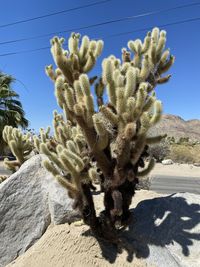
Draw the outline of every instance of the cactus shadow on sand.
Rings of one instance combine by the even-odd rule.
[[[102,256],[111,263],[114,263],[118,255],[125,249],[127,253],[127,261],[131,262],[134,257],[144,259],[150,255],[150,246],[152,245],[162,247],[177,243],[181,249],[180,253],[186,257],[190,255],[190,248],[195,240],[200,240],[200,229],[194,231],[194,229],[200,222],[200,204],[188,204],[184,197],[174,197],[175,193],[166,197],[160,197],[153,199],[141,201],[136,208],[131,210],[132,214],[132,221],[129,228],[119,233],[119,236],[121,241],[118,247],[103,241],[97,238],[100,247],[102,251]],[[87,236],[92,234],[89,230],[82,235]]]

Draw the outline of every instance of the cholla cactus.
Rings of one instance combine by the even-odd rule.
[[[30,153],[33,149],[33,144],[31,141],[31,135],[30,133],[24,134],[18,129],[11,126],[5,126],[2,135],[5,142],[7,143],[16,159],[17,160],[11,161],[10,162],[7,158],[3,160],[6,167],[7,168],[13,172],[14,172],[27,160]]]
[[[154,160],[150,159],[148,166],[145,166],[144,158],[148,155],[147,151],[148,145],[160,141],[163,137],[148,137],[148,130],[160,120],[162,112],[162,102],[156,99],[155,90],[156,85],[169,81],[170,75],[162,76],[170,68],[174,61],[174,57],[170,55],[169,49],[165,50],[166,32],[155,28],[148,33],[144,40],[129,41],[128,46],[131,51],[122,48],[122,62],[113,55],[103,60],[102,67],[102,75],[94,86],[97,98],[97,105],[95,105],[92,93],[92,87],[96,77],[91,78],[86,74],[94,67],[97,57],[102,53],[103,41],[90,41],[88,37],[84,36],[79,47],[80,35],[73,33],[69,39],[68,46],[69,52],[63,49],[64,39],[56,37],[51,40],[52,46],[51,51],[57,68],[54,72],[51,64],[45,70],[55,84],[55,93],[59,106],[65,111],[63,116],[54,111],[54,131],[55,145],[53,150],[44,140],[38,148],[50,159],[44,161],[44,165],[68,191],[70,196],[75,200],[75,207],[79,209],[83,217],[84,222],[89,225],[95,234],[115,242],[116,238],[116,228],[127,224],[130,216],[129,208],[139,177],[147,174],[154,167]],[[101,187],[104,193],[104,201],[105,209],[97,218],[91,191],[91,182],[96,179],[100,179]],[[103,95],[106,87],[108,102],[104,104]],[[134,53],[133,58],[130,52]]]

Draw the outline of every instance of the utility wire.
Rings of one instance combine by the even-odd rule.
[[[198,18],[195,18],[183,20],[178,21],[170,23],[157,25],[157,27],[161,28],[162,27],[167,27],[175,25],[197,21],[199,21],[200,19],[200,17],[196,17]],[[133,31],[124,32],[116,34],[110,35],[105,36],[104,39],[111,38],[124,35],[130,34],[136,32],[140,32],[148,30],[150,30],[155,26],[151,26],[151,27],[142,28],[133,30]],[[48,47],[44,47],[30,50],[25,50],[21,51],[13,52],[2,54],[0,54],[0,57],[8,56],[13,55],[27,53],[43,50],[50,49],[50,46],[46,46]]]
[[[50,49],[50,46],[45,46],[47,47],[43,47],[35,49],[26,50],[14,52],[9,52],[4,54],[0,54],[0,57],[13,55],[20,54],[28,53],[38,51],[49,49]]]
[[[54,35],[76,31],[86,29],[93,28],[101,26],[119,22],[131,20],[138,18],[154,15],[161,13],[172,11],[188,7],[200,5],[200,2],[196,2],[194,3],[188,4],[165,9],[161,9],[156,11],[149,12],[131,16],[126,17],[114,20],[110,20],[99,23],[89,25],[81,27],[69,29],[67,30],[54,32],[46,34],[36,36],[25,38],[18,39],[0,42],[0,46],[1,45],[12,43],[15,43],[25,41],[47,37]]]
[[[82,9],[98,5],[106,3],[111,1],[113,0],[102,0],[104,1],[100,1],[84,5],[68,9],[63,10],[56,12],[43,15],[35,17],[34,17],[27,19],[16,21],[14,22],[1,25],[0,24],[0,28],[3,28],[16,25],[19,24],[28,22],[32,21],[49,17],[65,13],[69,13],[68,12]]]
[[[175,25],[179,25],[180,24],[192,22],[200,20],[200,17],[196,17],[198,18],[194,18],[183,20],[178,21],[170,23],[162,24],[161,24],[156,27],[163,28],[161,27],[166,27]],[[148,31],[146,30],[150,30],[154,27],[145,27],[147,28],[142,28],[131,31],[124,32],[110,35],[106,36],[103,37],[105,38],[109,38],[121,36],[126,35],[137,32]]]

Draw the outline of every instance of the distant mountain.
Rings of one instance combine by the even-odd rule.
[[[175,115],[165,114],[162,117],[162,119],[156,126],[152,133],[155,134],[165,134],[165,132],[168,136],[172,136],[176,138],[174,139],[178,139],[181,137],[189,137],[190,140],[196,141],[200,141],[200,120],[195,119],[186,121],[180,117]]]

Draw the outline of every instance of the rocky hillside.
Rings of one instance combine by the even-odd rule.
[[[162,119],[157,125],[155,130],[153,130],[153,134],[162,134],[167,133],[168,136],[172,136],[178,139],[181,137],[189,137],[190,140],[194,140],[200,141],[200,120],[195,119],[186,121],[180,117],[175,115],[164,114]]]

